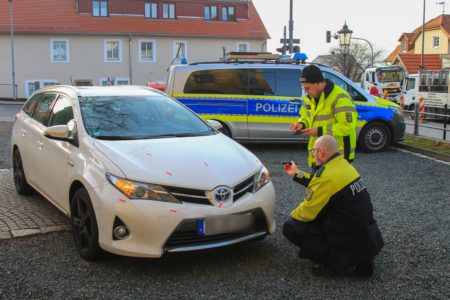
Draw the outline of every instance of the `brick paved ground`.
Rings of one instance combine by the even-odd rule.
[[[52,206],[49,202],[39,195],[23,196],[17,194],[14,187],[13,176],[12,170],[3,170],[0,170],[0,239],[5,239],[34,234],[65,230],[69,229],[69,218]]]

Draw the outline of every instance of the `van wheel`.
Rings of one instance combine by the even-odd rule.
[[[74,194],[71,200],[70,210],[71,214],[71,224],[75,243],[80,256],[87,260],[95,260],[99,258],[102,252],[98,240],[98,228],[95,214],[88,192],[83,188],[79,188]]]
[[[230,130],[228,126],[221,122],[222,126],[222,127],[219,131],[225,135],[231,138],[232,138],[231,130]]]
[[[380,122],[372,122],[367,124],[363,127],[358,140],[358,146],[362,151],[371,153],[385,150],[390,143],[391,139],[391,134],[389,128],[384,124]]]

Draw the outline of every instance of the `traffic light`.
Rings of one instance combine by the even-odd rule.
[[[326,43],[330,43],[331,41],[331,31],[326,31]]]

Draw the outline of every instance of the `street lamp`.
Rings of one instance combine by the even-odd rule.
[[[352,35],[353,31],[349,29],[345,21],[343,28],[339,31],[337,32],[339,37],[339,42],[341,46],[347,47],[347,51],[350,44],[350,40],[352,39],[365,41],[369,45],[371,52],[371,67],[375,66],[374,65],[374,55],[373,48],[370,42],[367,40],[363,38],[352,37]]]

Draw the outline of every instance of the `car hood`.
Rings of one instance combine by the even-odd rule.
[[[127,179],[149,183],[190,188],[211,190],[217,186],[224,185],[232,187],[256,173],[261,166],[260,161],[252,153],[236,142],[221,134],[212,135],[210,136],[155,139],[141,140],[117,141],[94,140],[94,146],[123,171]]]
[[[399,108],[399,105],[388,100],[377,97],[374,97],[374,98],[378,104],[385,106]]]

